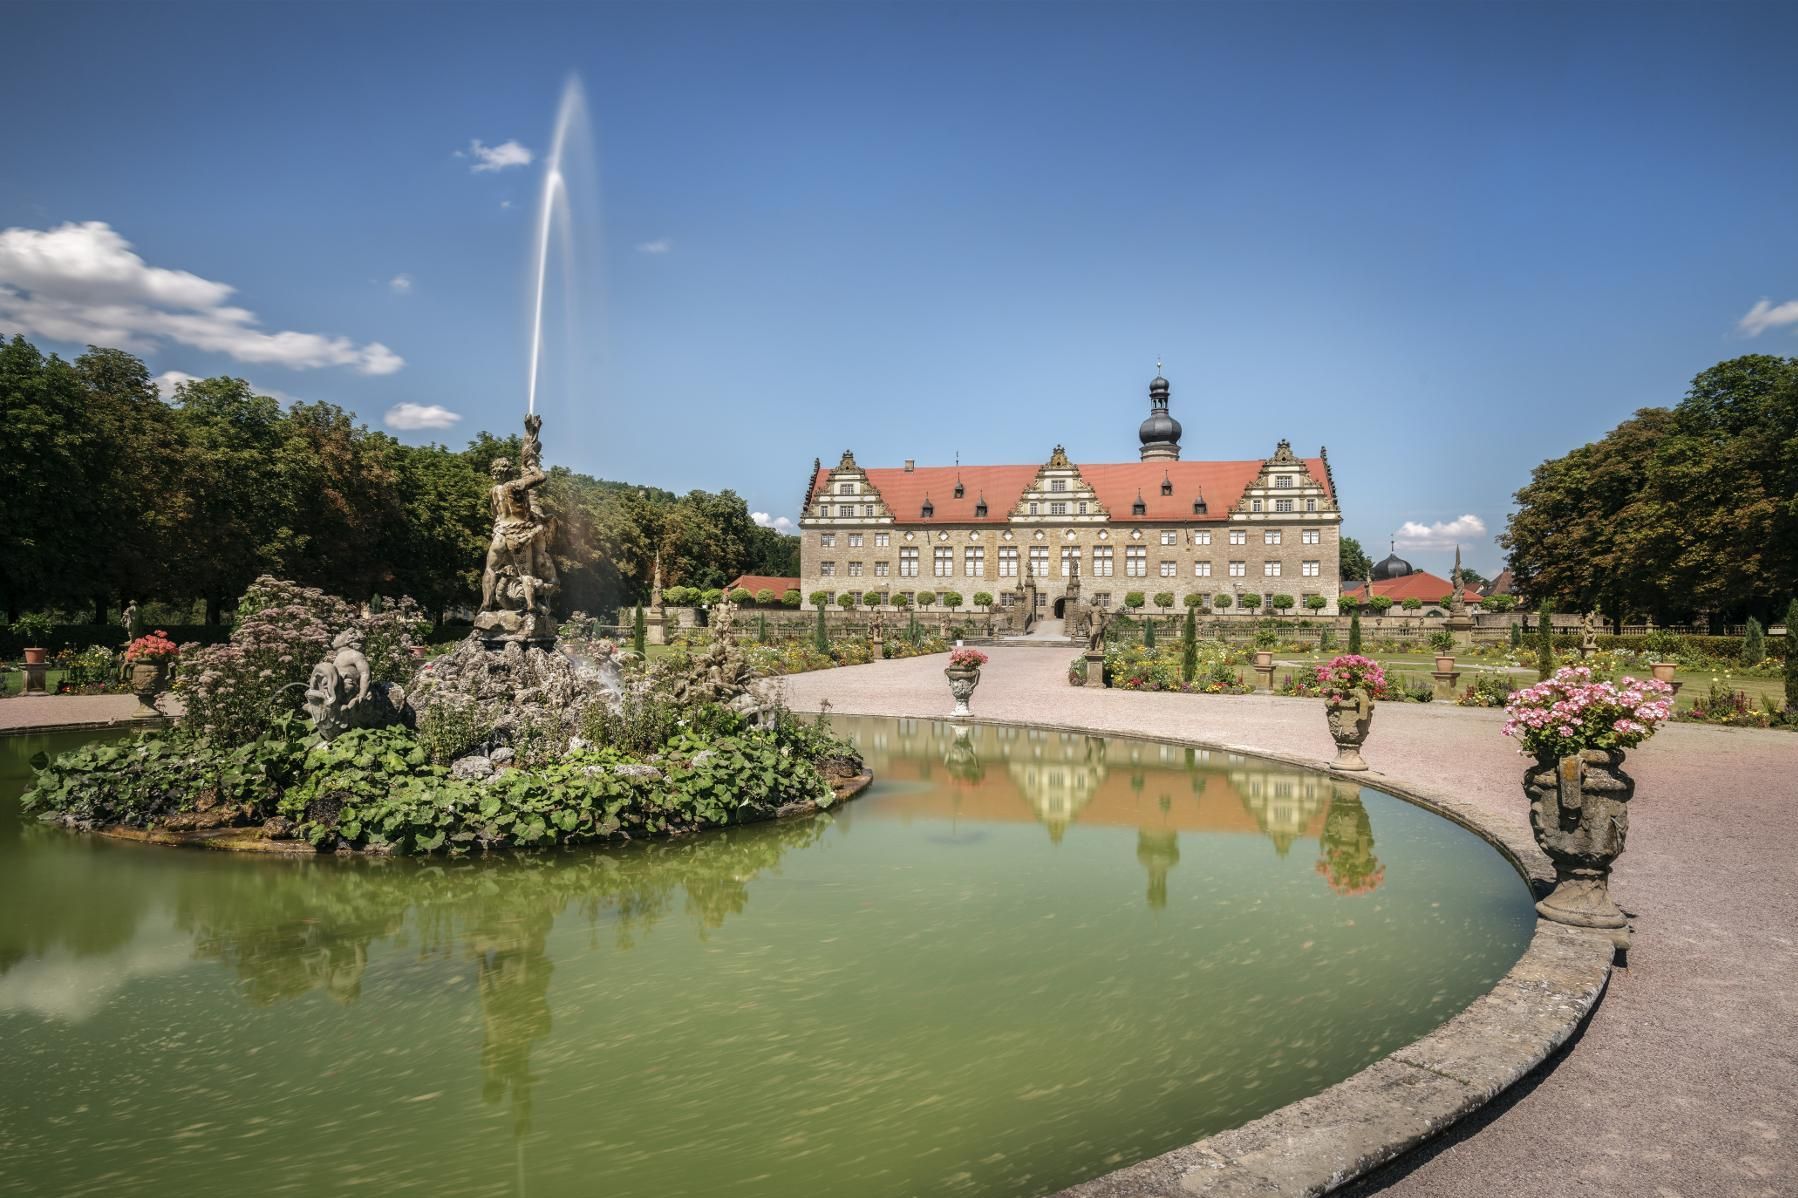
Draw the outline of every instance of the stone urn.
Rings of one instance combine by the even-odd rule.
[[[955,706],[949,718],[968,718],[972,716],[969,701],[980,680],[980,671],[978,667],[966,667],[952,666],[945,669],[944,673],[948,679],[950,691],[955,701]]]
[[[1589,749],[1566,757],[1540,756],[1524,771],[1524,789],[1530,801],[1530,823],[1537,843],[1554,864],[1557,883],[1552,893],[1536,904],[1539,914],[1558,922],[1590,928],[1617,929],[1627,927],[1627,919],[1607,893],[1612,862],[1623,852],[1628,820],[1626,804],[1634,794],[1634,780],[1623,771],[1624,751],[1613,749]]]
[[[169,663],[165,661],[138,661],[130,666],[129,677],[131,688],[138,699],[145,707],[154,710],[156,696],[167,689]]]
[[[1364,688],[1356,688],[1343,699],[1325,698],[1327,722],[1338,752],[1332,768],[1344,771],[1364,771],[1370,768],[1360,755],[1360,748],[1368,735],[1374,710],[1372,694]]]

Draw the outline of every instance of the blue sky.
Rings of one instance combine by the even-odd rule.
[[[1442,573],[1459,538],[1471,565],[1492,571],[1509,498],[1537,462],[1599,435],[1640,406],[1675,402],[1697,370],[1741,352],[1798,353],[1797,5],[1319,5],[778,4],[598,6],[54,4],[6,8],[8,150],[0,187],[0,327],[69,353],[98,330],[129,338],[159,374],[240,374],[270,393],[341,403],[377,427],[394,411],[443,408],[459,422],[397,434],[459,445],[478,428],[514,428],[524,406],[533,212],[562,79],[577,71],[591,106],[598,185],[577,196],[579,303],[552,286],[541,406],[552,461],[671,489],[733,487],[770,518],[795,516],[811,460],[854,448],[862,462],[1040,461],[1061,441],[1077,462],[1130,459],[1157,356],[1164,358],[1188,457],[1264,457],[1282,435],[1305,453],[1328,444],[1350,532],[1376,551],[1407,522],[1451,530],[1410,536],[1407,556]]]

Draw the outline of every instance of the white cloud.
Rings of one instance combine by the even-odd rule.
[[[1472,514],[1465,514],[1454,520],[1427,524],[1407,520],[1393,535],[1398,547],[1409,549],[1427,549],[1448,550],[1470,541],[1483,540],[1487,534],[1487,527],[1481,518]]]
[[[470,168],[473,173],[496,172],[510,167],[530,165],[535,155],[529,148],[514,140],[508,140],[496,146],[488,146],[478,139],[473,139],[465,155],[458,151],[458,156],[467,156],[474,160]]]
[[[773,517],[768,512],[752,512],[751,517],[753,522],[759,526],[772,529],[783,534],[792,534],[795,530],[795,525],[793,520],[785,516]]]
[[[235,288],[187,272],[148,266],[124,238],[104,222],[92,221],[44,230],[10,228],[0,231],[0,321],[51,340],[95,344],[147,353],[165,339],[242,361],[300,369],[348,365],[369,376],[393,373],[405,365],[402,358],[377,341],[359,346],[346,337],[261,329],[252,311],[225,303]]]
[[[400,273],[389,280],[388,287],[397,294],[406,294],[412,291],[414,284],[413,277],[406,273]]]
[[[499,205],[502,210],[512,208],[514,205],[513,201],[509,199],[502,199]]]
[[[403,402],[392,407],[385,413],[384,422],[389,428],[400,430],[446,429],[461,421],[462,416],[439,405],[424,405],[408,402]]]
[[[165,402],[172,401],[177,387],[182,384],[197,381],[197,377],[178,370],[170,370],[154,377],[154,381],[160,396]]]
[[[1790,300],[1778,305],[1772,305],[1768,299],[1762,298],[1740,320],[1738,330],[1747,336],[1754,337],[1771,328],[1798,324],[1798,300]]]
[[[667,254],[672,248],[672,240],[665,238],[660,238],[655,240],[639,243],[635,248],[641,253],[653,255]]]

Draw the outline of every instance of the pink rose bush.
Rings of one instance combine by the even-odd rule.
[[[950,668],[969,669],[977,669],[985,665],[989,660],[988,655],[976,649],[965,647],[951,651],[949,658]]]
[[[1522,754],[1560,758],[1588,749],[1627,749],[1644,742],[1672,715],[1672,689],[1667,683],[1624,676],[1618,683],[1592,680],[1592,671],[1586,666],[1561,667],[1550,679],[1512,694],[1505,708],[1508,718],[1502,732],[1519,740]]]
[[[1384,694],[1388,682],[1383,669],[1376,660],[1357,654],[1342,654],[1316,669],[1316,679],[1326,701],[1340,703],[1351,702],[1353,692],[1358,689],[1365,689],[1371,698],[1377,699]]]

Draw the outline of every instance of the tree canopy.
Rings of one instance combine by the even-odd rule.
[[[259,574],[274,574],[354,599],[409,593],[433,613],[475,601],[490,526],[488,465],[497,456],[519,459],[519,440],[478,433],[462,452],[437,445],[407,446],[329,403],[299,402],[285,408],[241,379],[221,377],[183,382],[165,403],[141,360],[119,350],[93,348],[70,364],[16,336],[0,343],[0,452],[12,467],[8,486],[0,489],[0,603],[9,619],[35,609],[90,610],[103,621],[109,606],[129,600],[204,601],[210,621]],[[555,468],[543,490],[544,506],[555,521],[555,551],[563,581],[560,608],[601,612],[646,599],[655,556],[661,552],[665,584],[716,588],[743,573],[796,576],[799,539],[754,524],[744,500],[732,491],[674,493]]]
[[[1340,539],[1339,554],[1339,575],[1342,580],[1359,582],[1368,578],[1371,572],[1372,563],[1362,546],[1356,538],[1344,536]]]
[[[1735,620],[1751,615],[1772,620],[1798,589],[1798,359],[1751,354],[1721,363],[1696,376],[1686,398],[1673,408],[1644,408],[1599,440],[1538,466],[1516,497],[1517,507],[1502,537],[1518,589],[1535,600],[1551,599],[1564,609],[1597,609],[1614,618],[1644,613],[1666,623],[1705,614]]]

